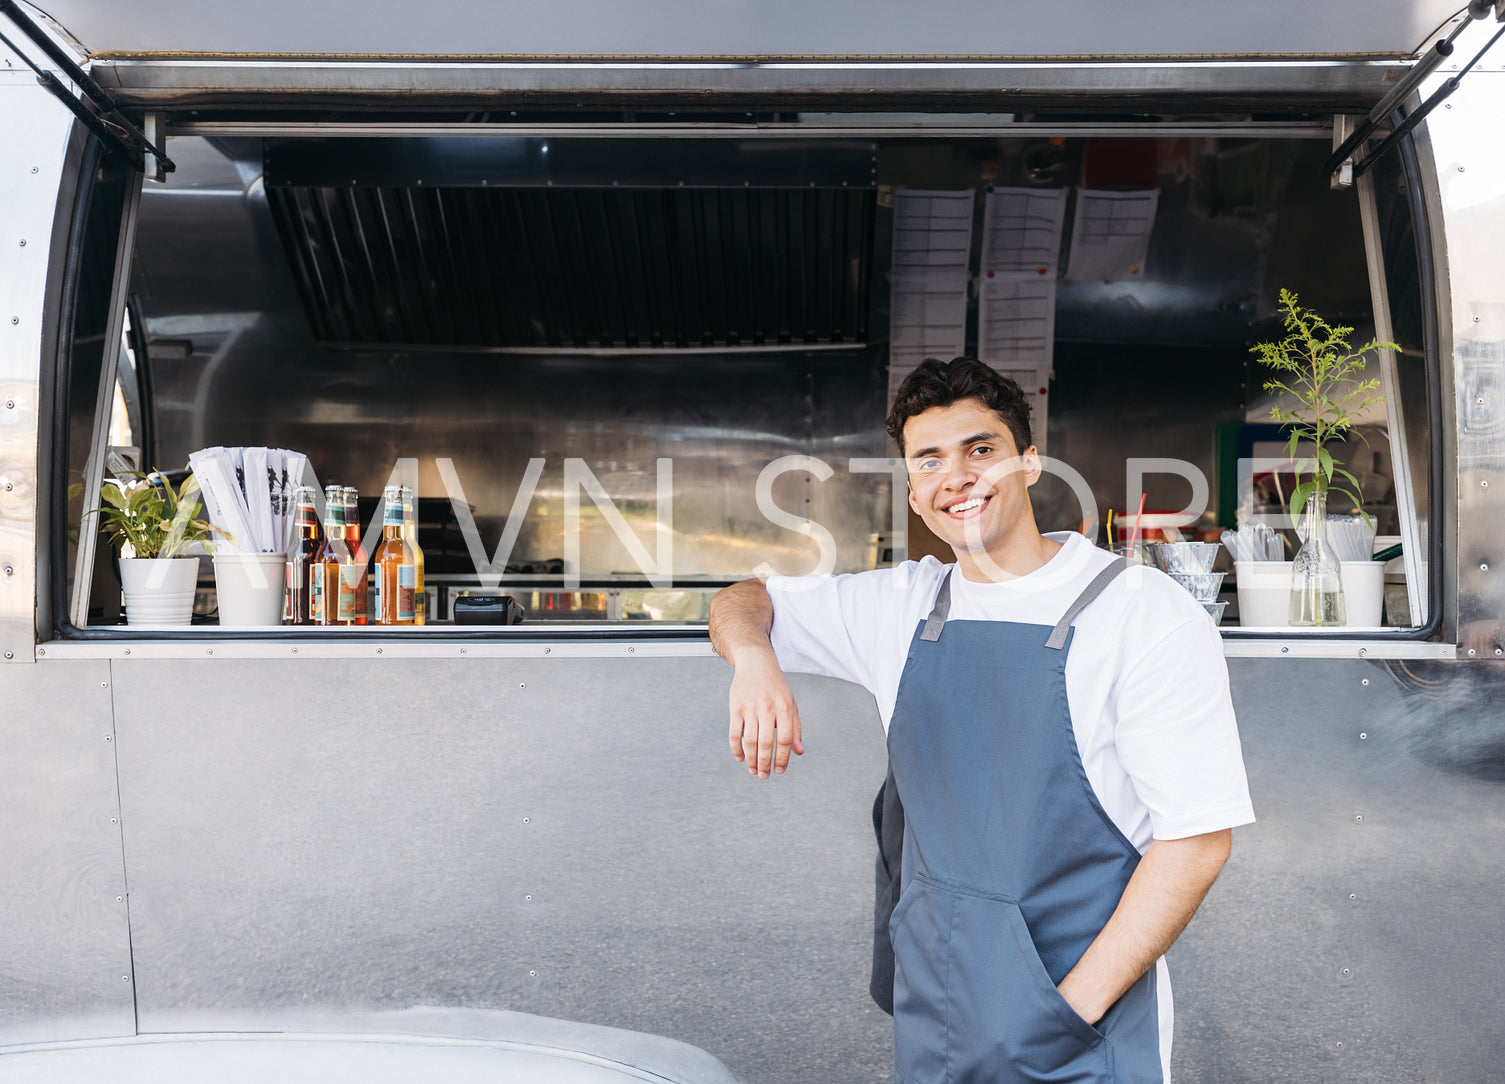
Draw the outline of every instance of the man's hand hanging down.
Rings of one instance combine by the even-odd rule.
[[[804,754],[798,708],[773,651],[769,637],[773,620],[773,606],[761,581],[750,579],[723,589],[713,599],[709,615],[709,632],[714,649],[735,668],[729,699],[729,743],[733,757],[761,779],[786,770],[791,753]]]

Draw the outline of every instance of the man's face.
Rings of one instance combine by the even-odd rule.
[[[903,430],[910,488],[909,504],[932,532],[956,551],[959,558],[987,553],[997,560],[1013,531],[1035,532],[1027,490],[1040,476],[1040,463],[1033,445],[1020,456],[1002,419],[977,399],[965,399],[944,407],[932,408],[907,420]]]

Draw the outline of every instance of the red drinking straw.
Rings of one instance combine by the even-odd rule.
[[[1146,501],[1147,493],[1142,493],[1141,500],[1132,530],[1129,548],[1129,558],[1134,556],[1139,535],[1141,521]]]

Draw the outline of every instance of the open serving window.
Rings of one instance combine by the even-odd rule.
[[[1286,525],[1293,470],[1251,344],[1283,335],[1275,302],[1282,287],[1354,335],[1400,345],[1368,362],[1382,395],[1333,454],[1349,471],[1385,562],[1370,618],[1320,635],[1417,636],[1437,615],[1430,587],[1437,401],[1416,155],[1407,144],[1350,189],[1331,189],[1321,167],[1332,148],[1331,117],[1125,118],[789,114],[778,132],[714,138],[554,130],[389,136],[304,134],[291,126],[222,125],[167,141],[177,171],[143,189],[102,163],[83,209],[99,242],[81,253],[66,384],[67,477],[94,487],[111,463],[180,472],[198,448],[263,446],[305,453],[310,484],[355,486],[366,552],[380,542],[383,486],[399,480],[415,488],[430,635],[452,622],[459,599],[511,594],[526,616],[514,636],[542,629],[693,631],[719,586],[760,572],[857,571],[933,550],[934,540],[903,513],[902,469],[882,430],[892,386],[923,357],[974,354],[1015,376],[1033,401],[1037,445],[1056,465],[1034,492],[1042,530],[1125,531],[1143,493],[1148,536],[1211,538],[1242,521]],[[123,635],[116,562],[81,516],[82,495],[68,503],[57,608],[77,635]],[[1221,625],[1234,637],[1294,632],[1248,622],[1251,599],[1227,576]],[[194,626],[216,626],[215,578],[205,558],[194,607]],[[107,341],[107,373],[84,363]],[[111,288],[129,303],[109,322]]]
[[[1229,641],[1299,636],[1431,640],[1456,608],[1442,590],[1444,453],[1453,430],[1439,184],[1425,126],[1402,125],[1425,80],[1494,9],[1430,0],[1196,11],[1173,5],[1104,10],[1083,21],[1026,5],[891,10],[855,23],[836,5],[738,5],[736,19],[673,3],[632,24],[595,0],[577,0],[520,18],[509,6],[440,13],[421,25],[202,11],[175,0],[154,0],[129,20],[114,6],[66,0],[51,13],[92,51],[93,95],[142,121],[137,158],[153,183],[92,143],[81,154],[55,397],[49,599],[41,611],[63,636],[122,637],[118,564],[85,514],[109,471],[131,465],[180,473],[203,448],[290,448],[308,467],[284,486],[339,484],[359,490],[357,551],[381,542],[388,484],[415,492],[402,523],[424,553],[424,581],[407,580],[430,636],[487,596],[512,596],[525,620],[506,634],[699,636],[713,591],[749,574],[865,569],[933,551],[936,542],[905,512],[903,470],[882,429],[894,385],[923,358],[973,354],[1013,375],[1034,404],[1036,442],[1051,464],[1034,494],[1039,525],[1116,543],[1138,516],[1149,537],[1218,539],[1224,530],[1269,523],[1262,571],[1219,558],[1221,622]],[[1295,631],[1278,619],[1303,444],[1292,453],[1252,345],[1281,337],[1281,290],[1364,341],[1391,341],[1356,378],[1375,383],[1348,439],[1326,449],[1351,480],[1330,501],[1362,602],[1343,625]],[[218,626],[219,597],[205,557],[193,603],[194,625]],[[1379,126],[1372,142],[1332,153],[1366,110]],[[381,629],[320,626],[317,635],[377,636]]]

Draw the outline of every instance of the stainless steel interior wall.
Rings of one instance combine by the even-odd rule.
[[[836,468],[824,483],[799,471],[785,475],[772,488],[777,506],[826,525],[836,539],[838,569],[864,568],[871,534],[888,530],[891,486],[886,475],[848,473],[847,459],[883,455],[884,369],[879,346],[767,351],[498,354],[323,350],[316,344],[298,298],[259,180],[260,156],[231,145],[227,156],[202,139],[174,140],[182,177],[143,195],[133,295],[148,335],[157,425],[156,466],[182,466],[191,450],[215,444],[282,446],[307,452],[321,480],[357,485],[365,495],[380,491],[398,457],[418,458],[420,497],[446,496],[437,459],[451,458],[488,550],[496,545],[530,459],[545,459],[543,474],[513,559],[542,560],[563,555],[564,459],[579,458],[594,474],[652,553],[657,550],[657,460],[673,459],[675,575],[747,576],[763,560],[782,572],[807,572],[819,556],[816,543],[769,520],[757,510],[756,487],[764,466],[787,455],[813,455]],[[639,573],[627,550],[587,498],[582,498],[582,573]]]
[[[847,475],[847,457],[883,455],[885,295],[882,259],[875,259],[874,343],[847,351],[498,355],[319,350],[301,308],[262,190],[260,140],[174,139],[180,172],[144,197],[134,295],[151,339],[161,463],[172,465],[206,444],[280,444],[309,452],[320,475],[374,490],[401,456],[419,457],[422,495],[443,496],[435,458],[452,457],[488,544],[495,544],[529,458],[546,458],[545,476],[515,554],[525,561],[560,556],[562,460],[584,458],[652,545],[651,485],[658,457],[675,458],[675,571],[742,576],[765,559],[782,572],[814,567],[816,544],[766,521],[753,500],[758,473],[771,460],[789,454],[817,455],[838,469],[827,482],[791,473],[773,491],[779,507],[810,513],[836,535],[838,570],[864,567],[870,535],[889,529],[889,484],[883,475]],[[1131,457],[1179,457],[1216,480],[1214,425],[1264,417],[1263,374],[1250,364],[1247,342],[1275,330],[1273,298],[1284,285],[1332,318],[1364,328],[1370,321],[1357,209],[1351,193],[1330,192],[1317,174],[1325,143],[1231,138],[1159,140],[1156,155],[1161,201],[1144,283],[1062,283],[1058,292],[1057,341],[1048,430],[1050,451],[1086,475],[1100,510],[1125,504],[1125,461]],[[880,143],[879,180],[921,187],[981,187],[989,183],[1069,184],[1080,178],[1087,141],[973,140]],[[1037,513],[1048,528],[1075,527],[1082,515],[1065,484],[1048,478],[1036,491]],[[607,525],[587,522],[586,572],[634,571]],[[1190,495],[1187,483],[1172,475],[1148,475],[1149,507],[1181,508]],[[877,255],[887,252],[881,211]]]

